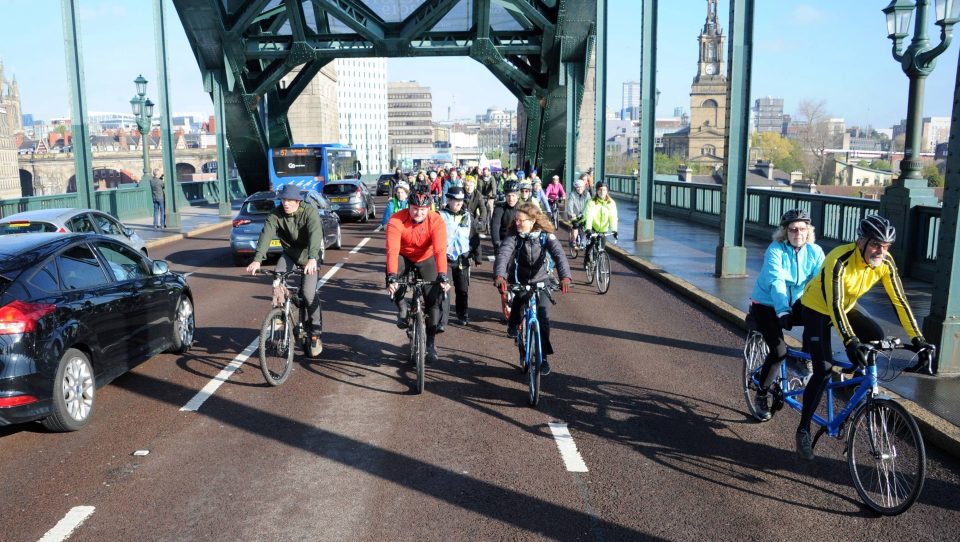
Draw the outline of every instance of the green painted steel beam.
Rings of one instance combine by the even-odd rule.
[[[349,0],[314,0],[314,6],[334,17],[360,35],[367,39],[374,41],[382,41],[387,35],[386,23],[372,10],[361,2]]]
[[[64,49],[71,95],[72,114],[71,129],[75,169],[75,184],[81,207],[93,208],[96,206],[93,183],[93,162],[89,130],[87,124],[87,97],[85,89],[81,35],[78,17],[78,0],[62,0],[62,22],[64,30]]]
[[[490,18],[491,0],[474,0],[473,5],[473,26],[472,30],[478,38],[483,39],[489,38],[491,33],[490,24]]]
[[[596,57],[595,72],[596,76],[595,95],[595,154],[594,165],[597,178],[602,179],[605,173],[605,127],[606,105],[606,68],[607,42],[606,38],[607,30],[607,0],[596,0]]]
[[[729,81],[727,107],[727,141],[723,185],[721,190],[720,241],[717,248],[715,272],[718,277],[746,277],[746,250],[744,243],[747,162],[749,147],[749,120],[754,18],[754,0],[731,0],[730,7],[731,30],[729,36]]]
[[[655,163],[656,72],[657,16],[657,0],[643,0],[642,12],[641,83],[641,97],[639,157],[637,187],[638,209],[634,226],[636,242],[654,241],[654,226],[653,211]]]
[[[432,29],[443,17],[447,15],[452,8],[460,2],[460,0],[426,0],[416,9],[402,22],[399,37],[404,40],[408,41]]]
[[[501,0],[499,3],[512,15],[517,22],[528,27],[534,27],[544,31],[554,26],[547,15],[537,6],[532,3],[525,0]]]
[[[167,28],[169,15],[165,5],[165,0],[154,0],[154,37],[156,44],[159,98],[158,108],[160,115],[161,142],[165,177],[165,223],[167,229],[179,231],[181,223],[179,211],[180,203],[179,198],[181,192],[176,172],[175,147],[172,126],[172,112],[169,79],[169,59],[167,53]],[[149,140],[149,136],[145,135],[145,143]]]

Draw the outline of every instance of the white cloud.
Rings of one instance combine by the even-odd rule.
[[[812,6],[808,5],[801,5],[794,9],[791,15],[793,22],[798,25],[806,25],[817,24],[824,20],[825,16],[823,12]]]

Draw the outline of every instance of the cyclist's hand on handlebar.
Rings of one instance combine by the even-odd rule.
[[[571,279],[568,277],[566,277],[560,280],[560,288],[562,293],[564,294],[568,293],[571,286]]]
[[[915,337],[912,339],[912,343],[915,349],[915,352],[928,351],[932,349],[932,345],[924,339],[920,337]]]
[[[784,330],[788,331],[792,329],[792,320],[790,314],[783,314],[778,317],[780,327]]]
[[[618,240],[618,232],[613,230],[612,235],[614,239],[614,240]]]
[[[309,259],[304,267],[303,273],[306,275],[311,275],[317,272],[317,259]]]
[[[441,288],[444,292],[448,292],[451,287],[448,277],[443,273],[438,273],[437,280],[440,284]]]
[[[845,346],[848,359],[852,363],[857,367],[863,367],[867,365],[867,357],[870,350],[869,346],[861,344],[858,338],[852,338]]]
[[[387,274],[386,278],[387,288],[390,295],[392,296],[395,294],[399,287],[397,280],[397,275],[390,273],[392,274]]]
[[[505,277],[500,276],[496,276],[494,281],[494,285],[503,293],[506,293],[507,289],[507,282]]]
[[[260,268],[261,266],[260,262],[254,261],[247,266],[246,271],[250,273],[251,275],[255,275]]]

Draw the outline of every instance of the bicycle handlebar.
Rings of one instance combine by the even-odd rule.
[[[556,304],[551,292],[556,291],[559,289],[551,284],[546,284],[542,282],[539,282],[533,285],[527,284],[509,284],[508,289],[511,293],[518,294],[529,292],[544,293],[552,304]]]
[[[269,270],[261,268],[257,270],[257,273],[278,278],[283,278],[303,273],[303,269],[299,267],[295,267],[289,271],[280,272],[273,270]]]

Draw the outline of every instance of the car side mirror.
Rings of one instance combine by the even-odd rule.
[[[130,237],[134,236],[134,232],[131,228],[123,226],[123,232],[125,236]]]
[[[157,276],[167,274],[169,271],[169,267],[166,261],[160,260],[153,260],[151,269],[152,275]]]

